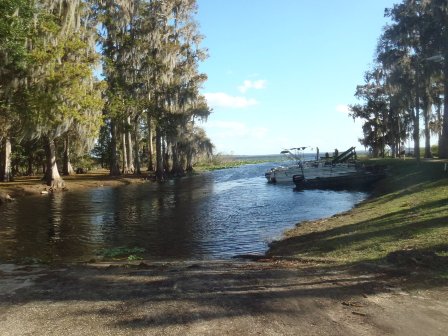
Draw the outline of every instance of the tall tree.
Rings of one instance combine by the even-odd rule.
[[[148,132],[149,165],[153,168],[152,162],[153,154],[152,145],[155,138],[155,171],[158,179],[162,181],[168,170],[170,161],[176,161],[173,150],[179,130],[191,122],[192,116],[187,113],[199,98],[199,87],[207,77],[197,72],[197,63],[205,58],[205,51],[199,47],[201,37],[194,19],[194,14],[197,8],[195,0],[154,0],[134,2],[131,6],[125,6],[125,1],[114,3],[102,1],[100,6],[103,19],[102,40],[106,80],[108,81],[107,108],[111,124],[112,148],[120,141],[114,139],[121,139],[122,171],[130,172],[134,171],[133,163],[139,164],[139,153],[136,135],[139,128],[138,122],[144,117]]]
[[[432,0],[430,3],[431,8],[435,25],[435,29],[433,29],[434,39],[434,49],[438,51],[434,53],[434,56],[438,55],[442,65],[444,92],[443,90],[444,104],[442,122],[441,137],[439,141],[439,158],[448,158],[448,4],[446,0]]]
[[[108,85],[106,93],[106,115],[109,121],[111,132],[111,150],[110,175],[120,175],[118,152],[119,136],[119,131],[123,131],[124,122],[126,119],[126,108],[128,97],[126,93],[127,85],[126,71],[129,66],[129,53],[130,25],[139,7],[139,1],[123,0],[116,1],[108,0],[98,0],[97,12],[101,27],[99,32],[103,58],[103,70],[106,81]]]
[[[397,67],[397,63],[409,62],[411,79],[414,84],[411,92],[413,97],[409,101],[409,111],[413,121],[414,156],[418,159],[420,158],[420,112],[422,105],[422,98],[425,92],[424,83],[425,83],[422,64],[423,60],[421,39],[422,31],[422,21],[420,18],[424,12],[421,1],[417,0],[405,0],[403,3],[394,5],[394,7],[386,11],[386,15],[392,19],[392,24],[386,28],[382,39],[387,40],[390,47],[386,52],[390,52],[390,49],[396,49],[395,54],[402,57],[395,59],[396,64],[390,64],[394,67]]]
[[[95,135],[100,125],[102,104],[101,92],[93,76],[93,68],[97,59],[94,35],[95,23],[92,19],[90,8],[87,3],[79,1],[48,0],[41,2],[40,11],[30,44],[30,62],[35,65],[29,70],[27,96],[27,132],[30,137],[41,137],[44,141],[47,165],[45,179],[48,185],[54,188],[63,187],[63,181],[57,169],[55,139],[63,135],[72,127],[87,138]]]
[[[401,101],[407,101],[409,115],[413,118],[413,127],[414,152],[418,160],[420,153],[420,119],[423,120],[425,143],[425,157],[431,157],[430,145],[431,133],[431,127],[437,124],[433,122],[434,118],[439,119],[438,114],[434,115],[435,106],[438,100],[436,87],[440,76],[440,71],[432,60],[444,60],[443,55],[448,54],[447,40],[448,36],[447,29],[448,29],[447,4],[445,0],[404,0],[386,11],[386,16],[391,17],[391,24],[387,26],[380,40],[377,59],[388,72],[390,77],[387,81],[392,84],[402,97]],[[445,137],[441,131],[439,138],[440,156],[443,157]],[[444,79],[448,73],[448,67],[447,70]],[[439,122],[444,125],[448,124]]]
[[[34,11],[33,2],[29,0],[4,0],[0,2],[0,150],[0,179],[8,182],[11,178],[11,137],[18,128],[11,129],[13,125],[17,126],[19,120],[17,104],[23,97],[20,90],[24,85],[25,74],[28,64],[26,54],[26,42],[32,26]]]
[[[357,87],[355,96],[359,99],[363,100],[365,104],[358,104],[350,106],[351,113],[349,114],[354,118],[359,118],[364,120],[363,128],[364,138],[359,140],[363,145],[371,148],[373,157],[384,156],[388,130],[387,126],[388,122],[390,104],[383,80],[381,69],[378,68],[366,73],[365,78],[365,84]]]

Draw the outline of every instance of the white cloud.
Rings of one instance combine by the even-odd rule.
[[[349,106],[344,104],[338,104],[336,107],[336,111],[342,113],[348,114],[350,111]]]
[[[250,89],[263,89],[266,87],[267,81],[265,80],[257,80],[253,81],[249,80],[245,80],[242,85],[238,87],[239,91],[243,93]]]
[[[225,93],[221,92],[215,93],[205,93],[204,95],[207,100],[208,104],[212,107],[218,107],[239,108],[243,108],[255,105],[259,103],[254,99],[244,97],[236,96],[231,96]]]

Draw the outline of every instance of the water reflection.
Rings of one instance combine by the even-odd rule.
[[[74,192],[24,198],[0,207],[0,259],[33,258],[48,260],[83,260],[91,258],[99,249],[123,246],[145,248],[147,258],[164,259],[174,258],[181,259],[227,258],[239,253],[263,253],[267,247],[267,243],[300,220],[325,217],[350,208],[365,197],[365,193],[316,191],[293,192],[293,186],[270,185],[265,182],[263,172],[273,164],[260,164],[213,172],[160,184],[131,185],[119,188],[100,188],[78,193]]]

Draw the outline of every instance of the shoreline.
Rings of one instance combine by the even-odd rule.
[[[241,260],[141,261],[108,261],[54,265],[0,264],[0,335],[32,334],[58,335],[62,334],[129,335],[143,334],[154,335],[217,335],[354,335],[358,336],[389,335],[444,335],[448,327],[448,272],[447,263],[448,253],[446,221],[448,217],[448,179],[431,169],[422,173],[414,167],[401,166],[395,168],[394,175],[377,186],[375,194],[348,211],[323,219],[299,223],[285,234],[282,240],[273,243],[265,258],[254,261]],[[111,181],[112,187],[140,181],[119,178]],[[102,187],[91,180],[80,184],[78,188]],[[408,251],[408,254],[395,254],[391,251]],[[417,234],[402,236],[415,229]],[[443,244],[439,244],[438,236],[442,238]]]
[[[331,264],[348,267],[367,265],[369,267],[383,267],[390,262],[390,255],[397,251],[401,252],[413,247],[404,245],[400,248],[394,247],[390,248],[387,254],[383,253],[380,259],[377,255],[369,256],[365,261],[359,257],[360,253],[354,253],[348,252],[344,255],[331,253],[332,249],[338,251],[338,247],[327,246],[323,239],[328,232],[339,230],[344,233],[344,226],[353,226],[352,222],[362,217],[362,213],[376,206],[375,204],[384,197],[389,198],[398,192],[397,198],[401,196],[404,191],[410,191],[413,185],[412,181],[402,181],[399,187],[395,183],[400,177],[401,172],[392,172],[386,178],[378,183],[365,200],[356,204],[349,210],[328,217],[298,222],[292,227],[284,231],[281,238],[268,243],[267,250],[262,254],[236,255],[225,261],[231,262],[250,261],[277,261],[294,260],[301,263]],[[140,175],[132,175],[110,176],[107,169],[99,169],[87,173],[63,177],[65,184],[65,188],[54,192],[82,191],[95,188],[110,187],[117,187],[125,185],[151,182],[147,173]],[[38,176],[17,178],[14,182],[0,182],[0,201],[10,201],[4,196],[11,196],[13,202],[15,198],[50,193],[49,188]],[[415,162],[398,160],[384,160],[400,169],[411,165],[415,171]],[[440,174],[434,178],[433,172],[427,172],[423,174],[425,179],[440,181],[448,181],[448,173]],[[443,165],[447,163],[442,160],[424,161],[416,165],[421,169],[422,165]],[[410,253],[409,255],[401,255],[400,258],[407,259],[414,259],[422,256]],[[178,262],[185,262],[185,260],[166,260],[161,262],[169,263]],[[94,260],[108,264],[111,260]],[[206,260],[189,260],[189,262],[203,262]],[[409,204],[405,203],[400,205],[400,210]],[[353,229],[348,229],[345,234],[350,234]],[[114,261],[127,263],[124,259]],[[85,262],[73,262],[73,264],[81,264]],[[429,259],[441,259],[433,256]],[[426,250],[417,252],[425,254]],[[155,263],[153,259],[146,262]],[[315,243],[322,245],[316,248]],[[442,232],[448,236],[448,228],[446,232]],[[448,193],[446,186],[444,190]],[[225,260],[215,260],[220,262]]]
[[[327,217],[299,222],[283,232],[282,237],[269,243],[266,250],[263,254],[245,255],[235,255],[229,260],[250,260],[254,261],[268,259],[294,259],[309,262],[314,261],[319,262],[340,263],[341,265],[348,264],[347,260],[339,260],[323,253],[317,254],[309,253],[297,254],[298,244],[294,241],[294,237],[307,236],[314,240],[321,238],[322,232],[328,229],[333,230],[339,226],[344,225],[344,221],[349,221],[355,218],[382,197],[389,194],[394,194],[398,188],[394,181],[400,179],[397,172],[391,172],[389,176],[377,183],[366,199],[356,204],[349,210]],[[145,183],[152,182],[146,172],[140,176],[131,174],[118,176],[110,176],[107,169],[99,169],[87,173],[63,177],[65,184],[65,188],[54,192],[62,192],[78,191],[106,187],[117,187],[125,185]],[[10,196],[13,200],[18,197],[24,197],[52,192],[38,176],[18,178],[11,182],[0,182],[0,198],[5,199],[5,195]],[[396,160],[386,160],[388,164],[393,163],[400,167],[414,164],[416,162]],[[419,163],[444,165],[445,161],[435,160]],[[412,187],[412,183],[405,181],[400,187],[406,191]],[[448,177],[448,173],[439,176],[438,178]],[[433,178],[433,176],[427,176],[424,178]],[[301,246],[299,250],[304,251]]]
[[[0,195],[10,195],[13,202],[16,198],[35,196],[39,195],[43,197],[48,194],[55,193],[65,193],[75,191],[77,192],[85,190],[107,187],[115,188],[126,185],[148,183],[155,183],[146,172],[140,175],[135,175],[131,174],[116,176],[110,176],[108,170],[104,169],[90,171],[85,174],[77,174],[69,176],[63,176],[65,186],[61,189],[53,191],[42,180],[42,176],[20,177],[10,182],[0,182]],[[268,255],[271,244],[277,242],[277,239],[268,243],[265,250],[258,253],[250,254],[237,254],[232,256],[227,259],[212,259],[217,262],[226,261],[243,261],[273,260],[273,257]],[[95,260],[95,263],[103,262],[107,264],[114,261],[126,263],[125,257],[114,259],[104,259],[92,257],[91,260]],[[56,261],[56,265],[69,264],[77,265],[85,263],[89,264],[88,259],[69,261]],[[149,259],[144,262],[161,262],[165,263],[186,262],[182,259],[176,260],[171,259],[160,260]],[[294,224],[282,232],[280,241],[284,239],[286,231],[287,232],[295,228]],[[314,221],[326,220],[340,214],[337,213],[329,216],[317,219]],[[192,259],[186,261],[195,262],[203,262],[205,259]],[[371,194],[365,199],[353,205],[355,207],[370,198]],[[282,260],[281,256],[275,256],[276,261]],[[193,174],[201,174],[205,172],[205,171],[193,172]],[[343,212],[351,211],[351,209]],[[7,261],[13,263],[15,261]],[[301,224],[301,222],[295,225]]]
[[[53,192],[63,192],[78,191],[103,187],[117,187],[125,185],[150,182],[148,174],[146,172],[139,175],[128,174],[117,176],[110,176],[108,170],[104,169],[97,169],[84,174],[78,174],[67,176],[62,176],[65,186],[61,190],[57,190]],[[51,192],[50,187],[46,185],[41,176],[24,176],[20,177],[16,177],[12,182],[0,182],[0,194],[9,195],[14,199],[19,197],[23,197],[41,194]]]

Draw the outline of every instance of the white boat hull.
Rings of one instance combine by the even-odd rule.
[[[280,167],[274,168],[269,171],[265,173],[265,176],[270,183],[293,183],[293,176],[295,175],[302,174],[302,170],[303,169],[298,166],[294,166],[296,167]]]
[[[316,163],[312,164],[306,165],[302,167],[298,165],[285,167],[276,167],[265,173],[266,180],[271,183],[289,183],[293,184],[293,175],[304,175],[308,179],[312,179],[317,177],[321,177],[342,176],[355,173],[357,170],[355,164],[346,164],[326,165],[323,163]]]

